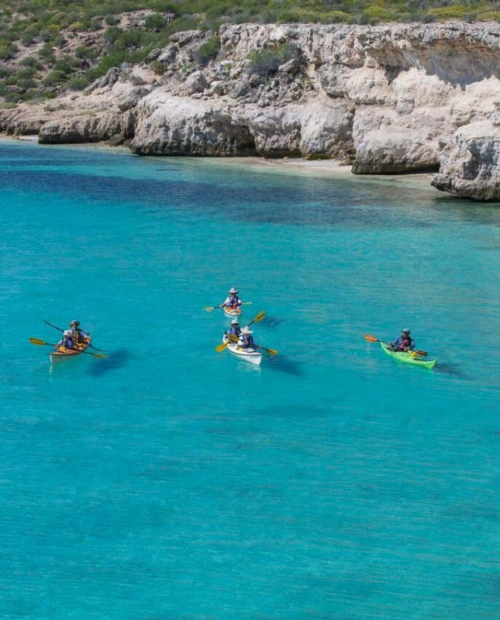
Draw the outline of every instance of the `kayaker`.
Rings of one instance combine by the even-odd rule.
[[[229,295],[226,299],[219,307],[238,308],[242,305],[242,301],[239,299],[238,295],[239,291],[233,287],[228,291]]]
[[[80,322],[76,320],[72,320],[70,324],[72,337],[74,344],[79,345],[84,345],[90,343],[90,335],[85,331],[79,328]]]
[[[250,327],[244,326],[241,330],[238,341],[238,347],[242,349],[254,349],[255,347],[253,336],[252,337],[253,332],[248,328]]]
[[[393,351],[412,351],[415,347],[415,343],[410,334],[410,329],[403,329],[400,336],[393,342],[391,343],[391,347]]]
[[[61,348],[72,350],[75,348],[71,330],[65,330],[63,333],[63,338],[58,342],[56,346],[58,349]]]
[[[239,337],[242,330],[241,329],[238,320],[235,319],[231,321],[231,327],[228,333],[229,335],[233,335],[234,336]]]

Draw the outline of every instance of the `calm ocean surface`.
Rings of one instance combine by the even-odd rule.
[[[127,154],[80,148],[54,148],[0,142],[0,321],[3,345],[0,390],[0,618],[8,620],[117,620],[500,619],[500,329],[500,208],[444,197],[414,182],[315,176],[236,163],[181,159],[139,159]],[[258,368],[214,350],[227,323],[220,312],[204,313],[203,306],[221,303],[229,286],[238,285],[248,320],[264,309],[268,318],[255,326],[256,341],[281,352]],[[75,317],[92,332],[94,345],[111,353],[106,361],[83,356],[49,371],[48,348],[31,346],[29,336],[56,342],[60,335],[42,320],[64,326]],[[397,363],[363,338],[366,333],[392,340],[405,325],[411,327],[418,346],[440,360],[434,372]]]

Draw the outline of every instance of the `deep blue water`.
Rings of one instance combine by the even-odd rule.
[[[500,343],[500,211],[497,206],[458,201],[411,181],[318,176],[235,163],[182,159],[141,159],[122,153],[4,143],[0,143],[0,319],[3,339],[0,392],[0,618],[40,620],[427,619],[500,619],[499,395]],[[280,351],[257,368],[214,349],[227,322],[219,312],[207,313],[202,308],[223,301],[230,286],[239,286],[248,320],[264,309],[268,317],[255,326],[256,341]],[[44,319],[64,327],[74,317],[92,332],[94,345],[111,353],[106,361],[83,356],[49,371],[48,348],[29,345],[31,335],[55,343],[59,333],[42,323]],[[367,333],[390,340],[409,325],[418,345],[440,361],[433,372],[396,363],[362,337]]]

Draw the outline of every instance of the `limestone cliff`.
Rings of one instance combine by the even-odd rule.
[[[196,30],[172,35],[163,49],[154,50],[144,64],[113,69],[82,94],[68,94],[44,106],[19,105],[15,110],[0,111],[0,129],[12,134],[37,133],[42,143],[110,140],[112,144],[127,143],[136,154],[161,155],[239,156],[253,154],[269,157],[300,156],[307,158],[336,158],[352,164],[354,174],[391,174],[429,170],[440,171],[433,184],[440,189],[475,199],[500,200],[500,132],[497,106],[500,102],[500,24],[445,23],[428,25],[334,26],[308,25],[245,25],[222,26],[219,31],[220,49],[217,59],[200,63],[198,51],[208,35]],[[283,59],[280,65],[259,67],[254,55],[265,50]]]

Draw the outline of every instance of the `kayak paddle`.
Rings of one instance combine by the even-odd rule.
[[[267,352],[271,355],[277,355],[278,353],[278,351],[273,349],[271,349],[258,345],[254,345],[256,348],[265,350]]]
[[[254,323],[260,322],[265,316],[265,312],[263,311],[259,313],[247,326],[248,327]]]
[[[205,307],[204,309],[208,312],[225,307],[223,306],[215,306],[211,307]],[[239,305],[250,305],[254,302],[243,302]]]
[[[364,337],[366,341],[374,343],[379,342],[380,342],[387,345],[390,343],[387,343],[373,336],[369,335],[365,335]],[[414,353],[416,354],[424,357],[428,355],[428,352],[420,350],[413,350],[415,351],[410,351],[410,353]]]
[[[61,328],[54,325],[47,321],[44,321],[45,324],[52,327],[61,332],[63,332],[65,331]],[[98,351],[104,351],[100,349],[99,349],[91,344],[89,346],[94,349]]]
[[[30,338],[29,340],[32,344],[40,346],[48,346],[57,347],[57,345],[50,343],[48,343],[43,340],[34,338]],[[90,352],[83,350],[85,351],[78,351],[81,353],[85,353],[93,356],[97,358],[108,358],[108,355],[106,355],[95,353]]]
[[[247,327],[253,324],[254,323],[261,321],[265,316],[265,312],[263,311],[262,311],[249,323]],[[229,343],[229,341],[226,342],[219,345],[215,348],[216,352],[220,352],[226,349]]]

